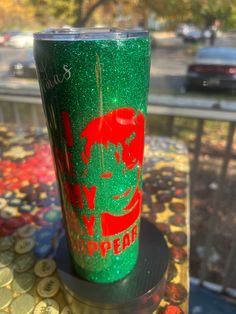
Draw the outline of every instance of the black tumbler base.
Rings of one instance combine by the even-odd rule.
[[[63,238],[57,250],[56,258],[58,273],[63,284],[64,288],[65,296],[69,306],[74,314],[145,314],[152,313],[158,306],[163,295],[167,268],[169,259],[169,251],[165,240],[161,232],[152,223],[142,217],[140,229],[140,243],[138,260],[136,265],[129,275],[122,279],[114,283],[104,284],[90,282],[77,276],[73,268],[70,258],[66,238]]]

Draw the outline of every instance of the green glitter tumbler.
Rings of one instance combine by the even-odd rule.
[[[142,174],[144,139],[144,129],[149,78],[150,60],[150,39],[147,31],[124,31],[117,29],[52,29],[34,35],[35,40],[34,52],[41,93],[60,191],[65,226],[72,262],[78,275],[90,281],[104,283],[113,282],[126,276],[134,267],[138,256],[140,211],[141,213]]]

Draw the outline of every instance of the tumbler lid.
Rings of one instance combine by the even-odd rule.
[[[127,30],[129,29],[111,28],[79,28],[67,27],[65,28],[54,28],[56,29],[51,28],[44,30],[41,32],[34,33],[34,39],[37,40],[63,41],[90,40],[112,40],[127,39],[145,37],[149,37],[149,32],[145,30],[135,29]]]

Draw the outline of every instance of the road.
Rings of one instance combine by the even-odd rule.
[[[13,61],[22,60],[26,58],[29,53],[29,49],[27,48],[18,48],[4,47],[0,47],[0,91],[3,92],[8,88],[12,90],[17,89],[17,90],[22,89],[27,92],[27,90],[38,90],[38,84],[37,80],[31,79],[29,79],[15,78],[11,76],[9,71],[10,65]]]
[[[7,72],[9,68],[9,66],[12,61],[20,59],[24,57],[27,51],[27,49],[21,49],[6,47],[0,47],[0,77],[5,77]]]
[[[150,89],[151,93],[166,94],[170,93],[171,94],[176,93],[184,94],[184,82],[187,65],[193,62],[195,53],[200,45],[187,44],[183,44],[182,40],[173,36],[168,35],[165,37],[159,37],[158,33],[153,35],[155,39],[156,48],[152,50],[151,67],[151,72]],[[15,60],[23,58],[26,53],[27,49],[20,49],[4,47],[0,47],[0,83],[8,84],[12,83],[22,85],[31,85],[37,83],[30,80],[15,79],[10,77],[8,72],[10,63]],[[235,36],[227,34],[217,39],[216,46],[233,46],[235,42]]]

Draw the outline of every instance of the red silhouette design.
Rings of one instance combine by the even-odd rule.
[[[85,148],[82,154],[82,159],[87,165],[91,156],[91,149],[94,144],[104,145],[108,150],[108,145],[112,144],[118,147],[119,143],[122,146],[121,155],[117,150],[114,154],[118,165],[122,160],[125,164],[127,171],[138,165],[137,172],[138,179],[140,175],[140,169],[143,163],[144,135],[144,116],[141,111],[137,112],[132,108],[118,108],[100,117],[96,118],[89,122],[85,128],[81,133],[80,138],[86,138]],[[140,214],[141,208],[141,192],[137,187],[133,196],[129,204],[123,209],[129,212],[123,215],[116,216],[107,212],[101,213],[101,218],[102,236],[111,236],[117,234],[126,230],[136,221]],[[112,196],[117,202],[122,197],[127,197],[133,189],[131,186],[127,191],[121,194]],[[104,178],[108,178],[114,175],[110,172],[105,172],[99,177]]]
[[[103,236],[111,236],[119,233],[127,229],[136,221],[140,214],[141,208],[141,190],[140,192],[137,188],[136,191],[130,202],[126,208],[123,209],[128,210],[130,210],[127,214],[119,216],[116,216],[106,212],[101,214],[101,220],[102,232]]]
[[[120,144],[122,145],[122,160],[126,165],[127,169],[133,169],[137,164],[142,167],[143,161],[144,133],[144,116],[142,112],[137,113],[133,108],[120,108],[112,111],[103,116],[93,119],[81,133],[80,138],[86,138],[87,140],[83,154],[83,160],[88,163],[91,153],[91,149],[94,144],[100,144],[105,145],[108,149],[108,144],[111,143],[117,146]],[[121,162],[116,152],[115,156],[118,163]]]

